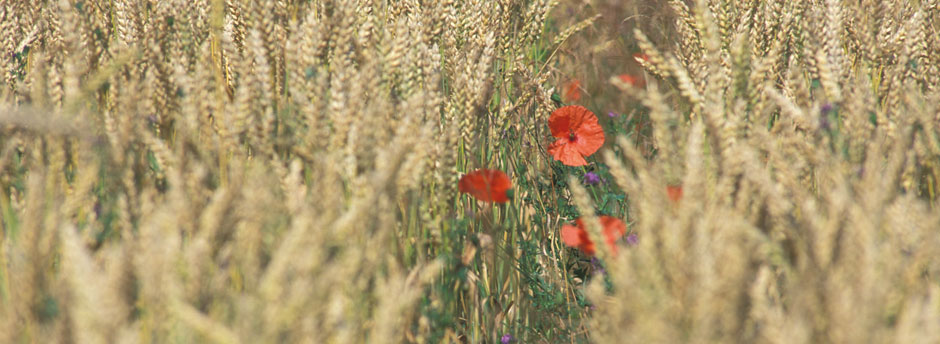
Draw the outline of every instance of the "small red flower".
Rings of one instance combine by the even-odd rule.
[[[633,54],[634,59],[638,62],[649,62],[649,57],[647,54],[638,52]]]
[[[571,102],[580,100],[581,96],[580,88],[582,83],[576,79],[570,81],[566,84],[563,96],[566,102]]]
[[[487,202],[491,202],[504,203],[508,201],[507,191],[512,187],[511,181],[507,175],[501,171],[497,170],[480,169],[466,174],[460,180],[458,186],[460,192],[469,194],[480,201]]]
[[[670,200],[675,203],[677,203],[681,198],[683,194],[683,190],[681,185],[667,185],[666,188],[667,195]]]
[[[625,83],[630,85],[634,87],[641,87],[645,84],[644,80],[628,74],[620,74],[622,75],[618,75],[618,78]]]
[[[561,230],[561,238],[565,245],[579,249],[586,254],[590,256],[596,253],[595,244],[590,240],[583,222],[580,218],[576,220],[576,226],[568,225],[564,225]],[[626,233],[626,226],[620,219],[609,216],[601,216],[600,221],[603,228],[601,233],[604,235],[606,244],[609,246],[612,253],[616,254],[617,250],[616,241]]]
[[[554,111],[549,119],[549,124],[553,137],[558,138],[548,148],[548,152],[556,159],[569,166],[582,166],[588,164],[584,158],[594,153],[604,144],[605,138],[603,130],[599,124],[596,116],[589,110],[581,106],[565,106]]]

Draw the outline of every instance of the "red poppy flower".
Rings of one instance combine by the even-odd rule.
[[[575,79],[575,80],[570,81],[566,84],[565,89],[563,95],[567,102],[571,102],[580,100],[581,96],[580,88],[581,84],[580,80]]]
[[[627,74],[620,74],[622,75],[618,75],[618,78],[625,83],[635,87],[641,87],[644,85],[644,81],[641,79],[631,75]]]
[[[568,225],[564,225],[561,230],[561,238],[565,245],[579,249],[586,254],[590,256],[595,254],[596,250],[594,243],[590,240],[583,222],[580,218],[576,220],[576,226]],[[616,254],[617,250],[616,241],[626,233],[626,226],[620,219],[609,216],[601,216],[600,221],[603,228],[602,233],[605,238],[605,242],[609,246],[612,253]]]
[[[497,170],[480,169],[469,173],[463,176],[460,180],[458,186],[460,192],[469,194],[480,201],[504,203],[508,201],[508,197],[507,192],[512,186],[511,182],[507,175],[501,171]]]
[[[582,166],[588,164],[584,158],[594,153],[604,144],[605,136],[596,116],[589,110],[581,106],[565,106],[554,111],[549,119],[549,124],[552,135],[557,139],[548,147],[548,151],[554,158],[569,166]]]
[[[676,203],[680,200],[683,194],[683,190],[681,185],[667,185],[666,190],[668,198],[673,202]]]
[[[649,57],[647,54],[638,52],[633,54],[634,59],[638,61],[636,62],[649,62]]]

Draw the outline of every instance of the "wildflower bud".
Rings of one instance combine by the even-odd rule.
[[[636,233],[633,233],[628,236],[627,236],[626,240],[629,246],[634,246],[638,244],[638,237]]]
[[[583,181],[585,185],[594,185],[599,184],[601,180],[599,176],[596,173],[592,172],[586,172],[583,178]]]

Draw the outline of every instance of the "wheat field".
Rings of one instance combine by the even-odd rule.
[[[8,0],[0,6],[0,343],[938,343],[940,334],[940,1],[812,0],[562,0]]]

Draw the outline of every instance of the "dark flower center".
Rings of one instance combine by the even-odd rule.
[[[570,132],[569,137],[569,142],[575,142],[577,141],[577,137],[574,132]]]

